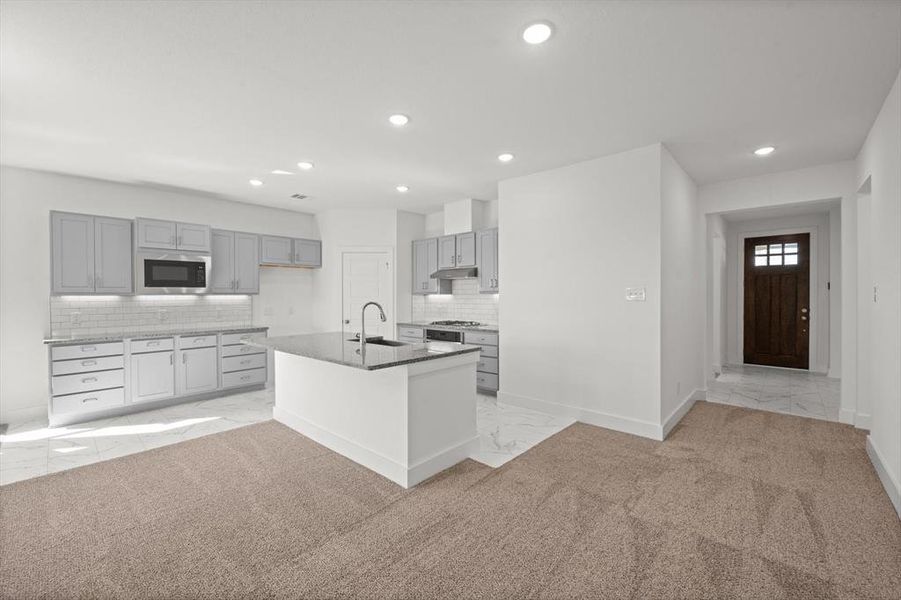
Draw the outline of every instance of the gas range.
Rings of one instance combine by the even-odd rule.
[[[438,321],[432,321],[429,325],[440,326],[459,327],[463,328],[470,327],[478,327],[482,323],[474,321],[454,320],[440,320]]]

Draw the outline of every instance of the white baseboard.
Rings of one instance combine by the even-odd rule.
[[[501,390],[498,394],[498,401],[504,403],[554,415],[571,418],[584,423],[648,438],[659,441],[663,441],[663,429],[660,425],[650,422],[633,419],[602,412],[509,393]]]
[[[680,404],[664,421],[662,431],[663,440],[665,439],[682,418],[686,415],[693,406],[696,401],[706,399],[706,390],[696,389],[684,399]]]
[[[856,413],[854,419],[854,424],[856,428],[863,429],[869,431],[871,427],[871,415],[864,413]]]
[[[900,519],[901,517],[901,485],[886,468],[884,459],[876,447],[872,442],[872,438],[868,434],[866,444],[867,453],[884,488]]]
[[[831,368],[829,368],[827,372],[827,376],[828,378],[839,379],[841,378],[841,374],[839,370]]]
[[[412,487],[441,471],[468,458],[479,449],[479,438],[476,436],[457,445],[444,449],[412,466],[408,467],[332,432],[318,426],[297,415],[278,406],[273,406],[273,418],[318,443],[387,478],[405,488]]]
[[[850,409],[841,408],[839,414],[839,422],[845,424],[855,424],[855,411]]]

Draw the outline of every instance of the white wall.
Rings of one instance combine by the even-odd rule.
[[[403,211],[397,211],[396,222],[396,252],[397,272],[396,281],[397,285],[396,322],[408,322],[413,320],[413,303],[412,286],[413,272],[412,241],[424,238],[425,228],[425,216]]]
[[[705,377],[709,379],[721,373],[723,365],[727,362],[726,355],[726,331],[725,314],[727,267],[726,256],[726,239],[727,229],[725,220],[718,214],[707,215],[707,313],[706,366]]]
[[[48,387],[46,353],[41,339],[49,333],[50,254],[49,210],[60,210],[132,218],[139,216],[204,223],[221,228],[299,237],[319,238],[316,222],[311,215],[221,200],[199,195],[162,191],[150,188],[0,166],[0,374],[0,422],[14,421],[46,413]],[[310,271],[285,271],[278,285],[264,272],[259,300],[262,305],[295,306],[295,313],[308,309],[311,300],[306,282]],[[280,328],[279,313],[274,313],[269,322]],[[287,290],[290,301],[281,297]]]
[[[862,294],[861,299],[869,308],[872,335],[869,341],[871,348],[868,372],[858,376],[870,379],[870,389],[872,420],[869,441],[884,469],[883,480],[901,515],[901,74],[899,74],[870,132],[857,160],[856,187],[862,186],[868,179],[871,190],[869,228],[863,223],[871,244],[870,262],[871,270],[867,278],[861,277],[858,283],[860,289],[872,292],[872,286],[878,286],[877,300]]]
[[[705,390],[704,363],[704,326],[705,265],[704,252],[706,239],[704,218],[698,208],[697,187],[664,146],[661,150],[660,180],[661,184],[661,248],[661,419],[664,424],[670,421],[681,407],[688,407],[697,390]]]
[[[660,294],[661,260],[660,169],[661,145],[654,145],[557,169],[503,181],[499,185],[499,212],[503,221],[499,244],[499,268],[504,277],[499,310],[500,348],[500,400],[573,416],[584,421],[649,437],[660,437]],[[646,302],[626,302],[626,287],[646,287]]]
[[[812,323],[810,341],[810,370],[825,373],[829,370],[830,350],[830,298],[831,294],[840,295],[840,288],[825,289],[830,276],[830,225],[828,212],[818,212],[805,215],[797,215],[766,219],[759,219],[727,223],[726,327],[727,359],[729,364],[743,364],[743,280],[744,276],[743,255],[744,238],[769,235],[779,233],[811,232],[811,303],[810,307]]]

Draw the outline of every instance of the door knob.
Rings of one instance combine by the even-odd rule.
[[[344,324],[350,324],[350,320],[349,319],[345,319],[344,322]]]
[[[808,311],[808,309],[806,308],[802,308],[801,311],[803,313],[807,313]]]

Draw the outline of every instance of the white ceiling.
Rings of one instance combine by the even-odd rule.
[[[663,141],[697,182],[704,183],[854,158],[901,66],[901,2],[822,1],[818,2],[158,2],[2,2],[0,27],[0,163],[196,190],[251,202],[313,212],[329,207],[396,207],[427,213],[446,201],[467,197],[494,199],[499,180]],[[543,46],[528,46],[519,38],[522,26],[538,18],[553,21],[557,34]],[[268,175],[272,169],[294,170],[297,160],[314,161],[315,170],[290,176]],[[392,112],[406,112],[413,120],[405,130],[393,129],[385,120]],[[750,150],[769,143],[779,149],[766,160],[750,156]],[[507,150],[517,159],[504,166],[495,157]],[[246,181],[255,177],[266,181],[262,188],[251,188]],[[401,182],[412,188],[405,196],[393,190]],[[290,200],[294,192],[311,195],[309,201]]]

